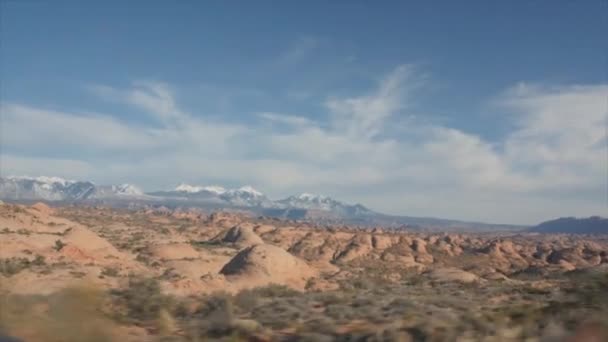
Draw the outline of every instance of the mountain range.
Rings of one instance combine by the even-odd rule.
[[[0,199],[10,201],[22,202],[41,201],[71,203],[103,203],[116,206],[163,206],[177,208],[186,208],[191,207],[229,210],[233,209],[246,210],[255,214],[288,219],[307,220],[322,223],[338,223],[371,226],[423,228],[439,228],[447,230],[460,229],[478,230],[495,229],[511,230],[525,228],[521,226],[471,222],[434,218],[387,215],[376,212],[360,204],[348,204],[326,196],[304,193],[277,200],[271,200],[266,195],[250,186],[245,186],[231,190],[220,186],[200,186],[181,184],[171,190],[166,191],[144,192],[136,186],[130,184],[112,185],[97,185],[90,181],[67,180],[57,177],[41,177],[11,176],[9,177],[0,177]]]
[[[608,218],[602,218],[597,216],[593,216],[588,218],[582,218],[566,217],[544,222],[530,229],[531,232],[548,233],[584,234],[608,233]]]

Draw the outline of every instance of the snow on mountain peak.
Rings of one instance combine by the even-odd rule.
[[[186,184],[182,183],[175,188],[175,192],[176,191],[191,193],[197,193],[202,191],[206,191],[218,194],[221,194],[227,191],[223,188],[224,187],[214,185],[210,186],[193,186]]]
[[[194,193],[198,192],[202,190],[202,187],[197,186],[193,186],[186,184],[182,183],[175,188],[175,191],[186,192],[190,193]]]
[[[212,186],[207,186],[203,187],[203,190],[210,192],[216,193],[217,194],[221,194],[227,191],[226,190],[226,189],[220,186],[214,185],[210,185]]]
[[[266,196],[252,187],[248,185],[241,187],[237,189],[231,189],[220,195],[220,198],[226,201],[235,205],[248,206],[260,207],[264,206],[268,207],[273,206],[273,202],[266,198]]]
[[[327,196],[311,194],[312,193],[303,193],[296,197],[299,198],[297,199],[309,201],[320,200],[325,200],[329,199]]]
[[[144,194],[142,190],[135,186],[130,184],[125,183],[120,185],[114,186],[112,187],[113,192],[120,195],[142,195]]]
[[[37,176],[39,177],[21,176],[8,176],[7,179],[14,180],[28,180],[50,185],[58,183],[64,186],[71,183],[75,183],[75,181],[73,180],[67,180],[59,177]]]
[[[51,200],[70,200],[81,199],[89,195],[95,186],[90,182],[81,182],[72,180],[68,180],[58,177],[38,176],[40,177],[20,176],[10,176],[0,180],[0,194],[3,198],[20,200],[24,199]]]
[[[246,185],[241,187],[236,191],[242,192],[249,193],[255,196],[263,196],[263,193],[260,192],[255,189],[251,186],[250,185]]]

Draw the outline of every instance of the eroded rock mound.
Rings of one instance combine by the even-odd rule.
[[[237,246],[242,247],[246,247],[259,244],[263,244],[264,242],[253,230],[251,226],[245,225],[239,225],[231,228],[224,233],[220,234],[215,240],[224,243],[231,243]]]
[[[255,285],[262,283],[270,283],[283,284],[298,288],[302,288],[308,279],[316,275],[316,271],[311,268],[306,262],[296,257],[279,247],[267,244],[258,244],[249,247],[241,251],[233,258],[221,269],[220,273],[227,277],[231,277],[236,281],[245,281]]]
[[[368,234],[359,234],[354,236],[350,243],[346,247],[346,248],[338,253],[334,259],[344,262],[350,261],[354,259],[368,255],[373,249],[371,236]]]
[[[53,213],[53,209],[46,204],[41,202],[38,202],[33,205],[30,207],[40,212],[41,213],[46,214],[48,215]]]

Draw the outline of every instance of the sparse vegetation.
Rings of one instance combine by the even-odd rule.
[[[26,258],[17,258],[13,257],[13,258],[0,259],[0,274],[10,277],[20,272],[25,269],[29,268],[33,264]]]
[[[117,277],[119,274],[119,269],[114,267],[106,267],[104,268],[103,268],[100,274],[101,276],[108,277]]]
[[[117,303],[126,310],[121,317],[127,321],[134,320],[137,322],[156,320],[159,316],[161,310],[170,308],[174,302],[171,297],[162,294],[158,280],[149,278],[130,277],[127,289],[119,290],[113,292],[117,299]]]
[[[608,303],[605,299],[608,283],[601,259],[607,257],[603,250],[591,250],[587,242],[575,249],[580,237],[555,242],[568,253],[554,253],[555,262],[567,257],[577,270],[564,273],[556,263],[542,263],[549,254],[541,251],[527,255],[531,242],[508,238],[521,247],[521,257],[490,256],[488,250],[495,238],[476,235],[461,238],[462,254],[451,255],[446,245],[452,237],[424,235],[425,251],[414,250],[412,241],[400,242],[398,231],[387,235],[390,244],[378,239],[373,248],[366,249],[365,240],[359,237],[354,244],[348,234],[364,234],[344,228],[332,228],[337,238],[325,241],[307,241],[328,237],[329,231],[298,223],[298,229],[269,229],[259,234],[265,243],[274,242],[293,256],[319,264],[318,255],[325,254],[327,269],[293,284],[273,275],[274,262],[252,269],[262,277],[268,277],[265,286],[242,289],[234,293],[214,292],[205,286],[222,289],[221,282],[232,287],[231,279],[218,277],[215,270],[242,250],[238,246],[213,239],[223,231],[195,221],[181,221],[170,216],[135,214],[104,209],[98,212],[83,208],[69,208],[66,217],[85,225],[126,254],[133,253],[139,263],[115,252],[107,255],[85,246],[73,245],[83,252],[45,256],[50,246],[58,251],[66,247],[65,240],[46,239],[44,249],[18,247],[16,257],[0,260],[1,276],[16,280],[25,269],[41,277],[69,277],[73,280],[111,284],[117,288],[100,290],[90,297],[80,290],[73,293],[75,301],[94,309],[87,314],[108,331],[122,331],[121,339],[106,333],[106,341],[123,341],[128,328],[142,335],[135,340],[186,342],[207,340],[366,341],[422,341],[485,340],[521,340],[539,338],[551,325],[560,327],[562,336],[575,329],[589,317],[608,317]],[[0,310],[0,324],[18,337],[23,326],[15,323],[17,308],[35,327],[34,334],[57,334],[56,340],[79,341],[76,336],[49,328],[48,323],[68,329],[70,324],[61,320],[75,318],[61,312],[75,303],[60,304],[57,300],[65,300],[66,293],[43,296],[11,296],[10,302],[27,301],[11,308],[10,319]],[[468,283],[433,277],[431,271],[439,267],[451,267],[472,273],[481,280]],[[199,255],[181,255],[179,249],[166,250],[150,248],[150,244],[161,244],[165,241],[189,241]],[[11,238],[30,239],[51,233],[33,233],[27,238],[24,231]],[[144,269],[149,278],[127,274],[133,269]],[[260,260],[285,262],[285,258],[274,260],[272,254],[265,254]],[[51,311],[34,312],[33,307],[53,306]],[[99,270],[100,265],[113,265],[100,268],[100,279],[86,276]],[[87,331],[74,329],[88,340],[94,340]],[[362,249],[352,258],[348,248]],[[281,225],[281,221],[265,221],[264,224]],[[600,246],[608,246],[607,241],[599,239]],[[301,234],[300,229],[311,229],[309,233]]]
[[[107,318],[103,310],[106,299],[103,292],[98,289],[87,287],[71,287],[49,296],[22,296],[0,293],[0,331],[7,334],[16,336],[26,333],[28,341],[63,342],[110,342],[115,340],[112,335],[112,331],[117,325]],[[46,311],[41,311],[36,307],[47,307]]]
[[[33,265],[38,266],[42,266],[46,265],[45,257],[41,255],[36,255],[36,256],[32,262],[30,263]]]

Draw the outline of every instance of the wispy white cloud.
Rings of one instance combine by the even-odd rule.
[[[2,123],[3,133],[2,142],[8,146],[37,148],[42,147],[53,146],[58,150],[70,147],[89,147],[102,150],[112,150],[128,148],[134,150],[153,148],[159,144],[157,137],[163,133],[154,129],[144,130],[137,127],[129,126],[110,116],[98,114],[68,113],[36,108],[24,105],[12,104],[1,104],[0,109],[3,114]]]
[[[51,111],[14,104],[3,104],[4,126],[3,143],[10,148],[27,148],[35,155],[39,145],[60,150],[76,145],[87,157],[81,160],[4,156],[4,168],[31,174],[47,174],[56,173],[74,178],[93,178],[106,182],[135,181],[150,188],[168,187],[182,181],[202,182],[251,183],[277,196],[299,191],[320,191],[355,202],[369,203],[377,209],[394,213],[428,215],[495,221],[529,223],[552,216],[596,214],[605,205],[598,201],[605,186],[605,151],[597,146],[605,140],[604,124],[608,86],[575,86],[555,88],[520,84],[499,95],[496,102],[508,115],[515,129],[500,141],[489,142],[474,134],[412,118],[408,112],[416,91],[423,90],[424,79],[415,68],[406,65],[397,68],[378,83],[377,87],[359,96],[328,98],[324,104],[328,111],[327,116],[321,119],[270,112],[257,113],[255,123],[245,124],[214,120],[204,115],[191,115],[180,107],[171,86],[154,82],[135,83],[128,90],[98,85],[94,91],[102,97],[137,108],[158,120],[159,126],[127,123],[108,115],[89,115]],[[94,157],[99,150],[114,150],[129,158]],[[583,195],[563,199],[555,196],[579,191]],[[385,134],[389,127],[398,127],[400,134]]]
[[[608,85],[559,87],[551,88],[521,84],[506,93],[502,102],[516,113],[515,121],[518,127],[504,142],[505,158],[512,168],[526,173],[533,180],[534,186],[540,188],[584,186],[601,188],[608,168],[604,150],[593,147],[606,137],[606,121]]]
[[[174,124],[183,120],[186,115],[176,105],[173,93],[168,85],[160,82],[144,81],[138,81],[128,90],[123,90],[104,85],[93,85],[88,87],[91,92],[103,98],[114,102],[125,103],[141,109],[145,112],[153,116],[157,119],[166,124]]]
[[[276,63],[280,66],[292,66],[300,62],[306,58],[309,54],[319,46],[319,39],[312,36],[305,35],[300,37],[296,40],[279,56]]]
[[[332,123],[335,130],[341,131],[350,136],[369,139],[374,137],[381,133],[388,119],[405,108],[410,93],[420,82],[413,66],[401,65],[381,81],[376,91],[369,95],[346,98],[330,98],[325,103],[331,114]]]
[[[258,113],[258,117],[259,117],[270,122],[275,123],[283,124],[294,127],[303,127],[312,126],[314,123],[306,117],[294,115],[289,115],[277,113],[269,112]]]
[[[155,114],[159,119],[166,123],[168,123],[183,120],[185,116],[177,106],[174,101],[174,97],[167,84],[156,82],[137,82],[135,87],[126,94],[126,101],[131,104],[140,107],[147,112]]]

